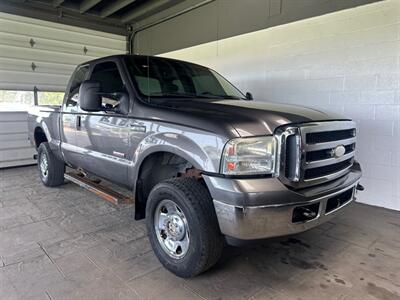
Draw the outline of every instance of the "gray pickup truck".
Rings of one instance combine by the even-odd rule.
[[[38,148],[38,164],[41,180],[47,186],[63,185],[66,165],[93,177],[108,180],[128,189],[135,200],[135,219],[145,218],[150,241],[155,253],[163,265],[172,272],[181,277],[192,277],[212,267],[220,257],[225,243],[236,244],[246,241],[299,233],[328,221],[354,200],[356,191],[363,188],[359,183],[361,172],[360,165],[354,160],[356,140],[356,124],[344,117],[308,108],[252,101],[250,92],[245,95],[215,71],[192,63],[158,57],[131,55],[118,55],[95,60],[78,65],[68,84],[62,107],[32,107],[29,116],[30,141]]]

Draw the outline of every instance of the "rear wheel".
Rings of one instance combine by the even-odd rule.
[[[65,166],[64,162],[58,159],[52,152],[48,143],[44,142],[39,145],[38,151],[38,166],[41,180],[45,186],[53,187],[58,186],[64,183]]]
[[[170,271],[178,276],[187,278],[195,276],[205,271],[214,265],[219,259],[221,255],[223,247],[223,238],[220,232],[212,200],[205,186],[194,179],[190,178],[174,178],[163,182],[155,186],[152,190],[149,196],[146,209],[147,228],[149,233],[149,238],[154,251],[161,263]]]

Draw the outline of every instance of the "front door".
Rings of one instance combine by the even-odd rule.
[[[129,135],[130,125],[127,116],[111,112],[97,112],[93,113],[80,110],[80,115],[79,125],[76,131],[76,141],[77,145],[80,149],[81,158],[80,167],[86,171],[108,180],[126,185],[128,180],[127,176],[128,168],[130,164],[128,159],[129,147]],[[107,61],[96,64],[89,79],[100,82],[101,92],[104,93],[128,92],[125,87],[120,70],[116,62],[112,61]],[[116,104],[117,100],[102,96],[102,107],[110,107]]]
[[[89,71],[89,65],[82,65],[75,70],[67,87],[65,98],[60,118],[61,138],[62,143],[61,144],[63,155],[66,162],[74,167],[79,166],[80,157],[76,142],[76,130],[79,125],[79,107],[78,103],[79,95],[79,89],[82,82],[87,78]]]

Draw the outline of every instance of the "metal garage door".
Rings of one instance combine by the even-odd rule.
[[[82,62],[104,56],[122,53],[126,53],[126,37],[72,26],[29,18],[0,12],[0,90],[23,91],[63,91],[75,66]],[[12,102],[10,106],[0,109],[0,167],[19,165],[33,162],[32,157],[33,149],[28,149],[26,130],[26,113],[17,111],[22,107],[13,107]],[[15,111],[12,114],[9,110]]]
[[[35,85],[39,90],[56,91],[63,91],[69,76],[76,65],[84,61],[107,55],[118,54],[126,51],[126,37],[50,22],[19,16],[4,13],[0,13],[0,89],[33,90]]]

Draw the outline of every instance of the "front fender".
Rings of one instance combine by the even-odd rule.
[[[173,132],[164,132],[160,133],[155,133],[148,136],[142,140],[133,155],[133,167],[129,174],[133,180],[130,182],[136,182],[143,161],[150,155],[157,152],[166,152],[175,154],[186,160],[196,168],[200,170],[215,173],[219,172],[219,167],[222,151],[227,139],[221,138],[214,134],[208,133],[201,134],[197,133],[192,134],[187,132],[184,134]]]

